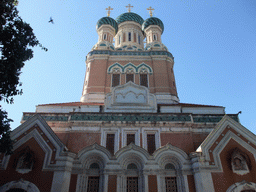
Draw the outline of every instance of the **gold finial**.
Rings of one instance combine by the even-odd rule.
[[[109,7],[105,9],[108,11],[107,14],[108,18],[110,15],[110,11],[114,9],[109,6]]]
[[[149,10],[150,17],[152,17],[153,16],[153,12],[151,11],[155,10],[150,6],[150,7],[146,9]]]
[[[128,12],[131,12],[131,8],[133,8],[133,5],[132,7],[129,3],[128,6],[125,7],[128,8]]]

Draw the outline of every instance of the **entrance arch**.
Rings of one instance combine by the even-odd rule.
[[[238,182],[230,186],[226,192],[256,192],[256,183],[244,181],[240,182]]]
[[[40,192],[40,191],[35,184],[32,183],[28,181],[25,181],[21,179],[21,180],[16,181],[12,181],[0,187],[0,192]]]
[[[8,192],[28,192],[22,189],[14,188],[7,191]]]

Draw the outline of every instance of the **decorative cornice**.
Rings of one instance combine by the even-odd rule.
[[[90,52],[89,52],[87,56],[88,57],[92,56],[93,55],[101,55],[118,56],[152,56],[156,55],[161,56],[167,56],[174,60],[174,58],[172,54],[170,52],[166,51],[119,51],[103,50],[94,50]]]
[[[225,116],[223,115],[204,115],[182,114],[181,113],[175,114],[156,114],[148,113],[136,114],[138,113],[131,114],[123,113],[125,114],[115,113],[90,113],[84,112],[86,113],[76,113],[56,114],[52,113],[52,115],[48,114],[40,114],[41,118],[48,122],[50,121],[55,122],[57,121],[62,122],[85,121],[99,121],[104,122],[117,121],[134,122],[138,121],[139,122],[183,122],[206,123],[218,123]],[[35,115],[35,113],[24,113],[23,118],[22,116],[22,121],[26,121]],[[228,116],[237,122],[238,122],[237,116],[235,115],[230,115]]]

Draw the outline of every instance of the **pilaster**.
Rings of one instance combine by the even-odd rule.
[[[52,183],[51,192],[68,192],[69,190],[70,183],[71,177],[71,173],[73,165],[73,161],[75,156],[75,154],[71,153],[64,153],[65,157],[63,159],[59,160],[57,160],[56,165],[59,167],[54,172],[53,179]]]
[[[207,164],[204,160],[204,158],[200,156],[200,153],[194,153],[190,156],[192,156],[191,161],[192,161],[192,165],[194,176],[196,191],[199,192],[204,192],[208,191],[215,192],[214,187],[211,172],[208,168],[207,170]]]

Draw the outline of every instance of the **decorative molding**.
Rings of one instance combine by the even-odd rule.
[[[0,187],[0,192],[5,192],[11,189],[22,189],[28,192],[40,192],[40,191],[35,184],[32,183],[28,181],[26,181],[22,179],[21,179],[17,181],[12,181]]]
[[[238,182],[230,186],[226,192],[240,192],[246,190],[256,190],[256,183],[250,182],[248,182],[244,180],[242,182]]]
[[[90,52],[89,52],[87,56],[87,58],[93,55],[103,55],[120,56],[156,56],[167,56],[174,60],[174,58],[172,54],[170,52],[166,51],[120,51],[102,50],[94,50]]]
[[[132,68],[135,74],[136,73],[142,73],[140,72],[151,74],[153,73],[153,69],[148,65],[144,63],[142,63],[137,66],[132,63],[125,64],[123,67],[122,65],[118,63],[116,63],[112,64],[112,65],[108,67],[107,72],[110,73],[127,73],[127,69]]]
[[[119,149],[120,133],[120,129],[116,128],[102,128],[101,131],[101,145],[105,147],[106,147],[106,144],[107,134],[115,134],[114,149],[114,153],[116,153]]]
[[[156,98],[154,94],[149,93],[149,89],[143,86],[138,85],[130,81],[130,82],[126,83],[126,84],[115,87],[112,89],[111,93],[106,94],[105,105],[104,111],[107,112],[149,112],[153,113],[157,111],[157,109]]]

